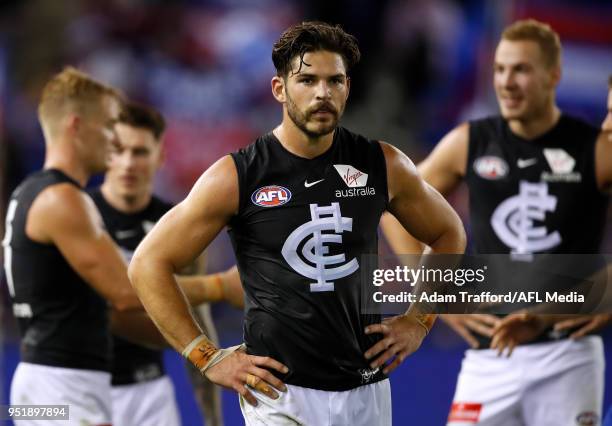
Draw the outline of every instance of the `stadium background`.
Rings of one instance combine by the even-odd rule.
[[[42,84],[65,64],[75,65],[124,91],[131,98],[152,104],[163,112],[169,124],[166,139],[166,162],[156,181],[156,193],[172,201],[181,200],[201,172],[219,157],[249,143],[260,134],[271,130],[280,120],[280,108],[270,94],[269,81],[273,73],[270,48],[284,28],[303,19],[318,19],[341,24],[358,38],[364,59],[352,74],[352,89],[343,125],[361,133],[395,143],[417,163],[448,130],[465,119],[497,112],[491,81],[492,54],[501,29],[516,18],[532,17],[548,22],[560,33],[564,47],[563,78],[557,96],[562,108],[599,126],[605,115],[608,75],[612,72],[612,5],[611,1],[375,0],[304,1],[290,0],[82,0],[4,0],[0,4],[0,206],[2,213],[8,194],[27,173],[42,166],[44,144],[35,113]],[[465,343],[445,326],[438,324],[420,350],[392,375],[394,424],[444,425]],[[8,310],[7,291],[3,275],[0,287],[0,404],[7,404],[10,379],[18,359],[17,338],[14,322]],[[202,424],[178,355],[168,351],[166,358],[172,376],[185,425]],[[241,313],[222,305],[214,307],[214,316],[223,346],[237,343],[241,337]],[[230,266],[234,260],[225,231],[208,251],[211,272]],[[224,392],[224,412],[227,426],[242,423],[235,394]],[[468,218],[466,197],[460,193],[451,200],[464,219]],[[607,370],[604,413],[612,403],[612,374]],[[603,253],[612,253],[612,232],[608,232]],[[612,332],[605,332],[608,366]]]

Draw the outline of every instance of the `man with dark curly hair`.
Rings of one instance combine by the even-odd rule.
[[[284,107],[281,125],[240,151],[222,158],[203,174],[187,198],[162,219],[137,250],[130,268],[132,282],[152,318],[171,344],[197,365],[210,380],[240,393],[241,408],[247,425],[391,425],[391,397],[387,374],[419,347],[435,317],[416,310],[384,320],[361,312],[362,255],[377,253],[377,227],[382,213],[387,209],[435,253],[463,253],[466,238],[458,216],[441,196],[420,179],[410,159],[390,145],[360,136],[338,126],[348,98],[350,82],[347,72],[361,57],[355,38],[338,27],[319,22],[306,22],[287,29],[273,47],[272,58],[277,71],[271,82],[273,96]],[[225,225],[229,225],[245,295],[244,347],[217,349],[196,325],[179,291],[172,274],[199,254]]]

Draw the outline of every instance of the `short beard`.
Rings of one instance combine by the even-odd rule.
[[[288,115],[295,125],[305,134],[310,138],[314,139],[331,133],[334,131],[338,124],[339,119],[343,112],[341,111],[334,115],[334,120],[327,126],[315,131],[309,130],[307,127],[309,113],[302,113],[298,108],[291,98],[288,93],[286,93],[287,103],[287,111]]]

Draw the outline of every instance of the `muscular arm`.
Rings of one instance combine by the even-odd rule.
[[[389,212],[394,216],[407,232],[423,243],[431,247],[433,253],[463,253],[465,246],[465,234],[461,221],[455,212],[437,190],[424,181],[419,175],[411,161],[400,151],[388,144],[383,144],[387,167],[389,194]]]
[[[465,175],[465,169],[467,161],[467,156],[469,133],[469,125],[465,123],[452,130],[443,138],[433,151],[417,168],[420,177],[435,190],[445,196],[452,192],[460,183]],[[402,254],[413,254],[422,253],[426,247],[426,242],[410,232],[396,217],[396,213],[392,211],[383,216],[381,223],[381,229],[395,253]]]
[[[41,193],[35,200],[29,213],[26,233],[35,241],[56,246],[74,270],[118,311],[142,309],[142,305],[128,280],[127,269],[123,256],[102,225],[102,220],[97,209],[89,197],[70,184],[59,184],[51,187]],[[191,304],[198,304],[209,301],[217,301],[219,293],[224,294],[217,289],[224,284],[222,273],[214,275],[179,278]],[[132,328],[136,325],[128,325],[127,314],[120,323]]]
[[[127,276],[125,263],[117,247],[103,228],[101,218],[91,199],[71,184],[60,184],[52,186],[45,190],[36,198],[29,212],[26,229],[28,236],[36,241],[47,244],[54,244],[75,271],[117,310],[143,309],[130,285]]]
[[[431,248],[433,254],[462,254],[465,248],[466,238],[461,221],[452,208],[438,192],[421,179],[411,161],[397,149],[387,144],[381,144],[385,157],[387,168],[389,199],[389,210],[398,220],[406,231]],[[366,327],[366,334],[379,333],[384,337],[365,353],[367,359],[375,358],[370,364],[371,368],[377,368],[396,358],[382,370],[386,373],[391,372],[409,355],[418,349],[425,335],[435,320],[435,315],[425,312],[419,307],[412,306],[406,314],[386,319],[380,324],[374,324]]]
[[[218,273],[206,275],[187,276],[181,275],[176,277],[181,288],[192,306],[196,306],[214,302],[226,301],[239,308],[243,308],[243,295],[241,283],[235,266],[226,271]],[[169,345],[145,311],[130,311],[120,312],[114,309],[111,313],[111,329],[114,334],[141,345],[153,348],[165,348]],[[214,328],[211,317],[209,320],[209,326]],[[215,336],[213,341],[217,340]]]
[[[466,237],[461,221],[453,209],[437,191],[421,179],[411,161],[400,151],[390,145],[384,144],[383,148],[387,164],[389,199],[389,210],[396,218],[406,232],[415,239],[428,246],[432,254],[462,254],[465,248]],[[432,322],[433,318],[427,319]]]
[[[186,199],[175,207],[163,217],[137,248],[129,268],[130,279],[145,308],[164,336],[172,346],[180,352],[196,337],[202,332],[193,318],[184,295],[178,287],[174,274],[194,260],[209,244],[237,211],[238,205],[238,188],[237,173],[231,157],[227,156],[217,162],[202,175]]]
[[[185,353],[205,376],[215,383],[233,389],[244,397],[250,404],[257,405],[257,401],[245,384],[262,392],[274,400],[279,396],[272,387],[285,392],[285,385],[268,370],[273,369],[287,374],[288,368],[272,358],[248,355],[239,350],[224,351],[217,349],[211,341],[202,336],[202,331],[193,318],[186,300],[175,279],[174,273],[193,261],[207,246],[238,210],[239,194],[237,172],[231,157],[227,156],[217,162],[202,175],[186,199],[164,216],[142,242],[136,251],[129,268],[130,279],[148,313],[168,342],[177,350]],[[213,359],[220,360],[210,367]]]
[[[422,178],[436,190],[445,196],[455,190],[465,176],[466,172],[469,140],[469,123],[463,123],[447,134],[438,144],[432,152],[417,168]],[[500,322],[496,316],[486,314],[474,315],[453,315],[442,315],[442,319],[454,330],[459,334],[473,347],[478,347],[478,342],[472,333],[476,333],[491,337],[494,331],[494,327]],[[411,236],[393,216],[388,213],[381,223],[382,229],[392,248],[397,254],[408,253],[422,253],[428,246]]]

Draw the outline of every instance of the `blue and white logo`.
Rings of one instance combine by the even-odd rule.
[[[348,276],[358,270],[359,264],[355,258],[347,262],[345,254],[329,255],[329,248],[326,244],[333,243],[342,244],[342,233],[346,231],[352,231],[352,218],[341,216],[339,203],[335,202],[328,206],[319,206],[315,204],[310,204],[310,211],[312,220],[300,226],[291,233],[283,245],[282,254],[287,263],[297,272],[301,275],[317,281],[310,284],[310,292],[334,291],[334,280]],[[301,252],[303,259],[297,251],[300,244],[305,240]],[[322,231],[333,231],[334,233],[322,233]],[[332,265],[340,265],[335,267],[328,267]]]
[[[538,226],[537,222],[544,223],[547,212],[555,212],[557,205],[557,197],[548,193],[548,183],[532,183],[521,180],[518,194],[507,199],[498,206],[491,217],[491,225],[496,234],[505,245],[512,249],[512,254],[523,255],[546,251],[555,247],[563,241],[558,231],[549,232],[546,226]]]

